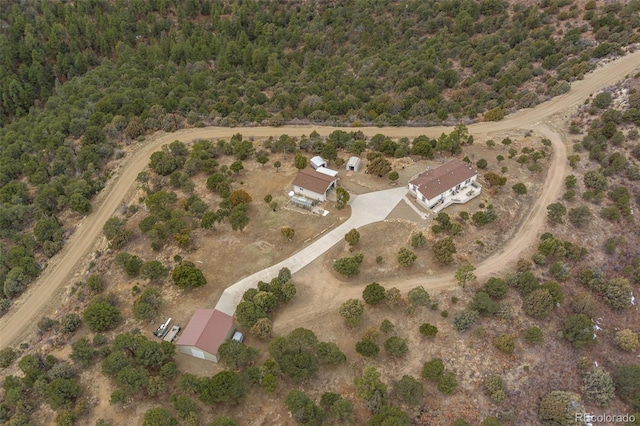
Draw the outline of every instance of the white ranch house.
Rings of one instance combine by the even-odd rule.
[[[307,168],[300,170],[293,181],[293,192],[306,198],[319,201],[326,201],[328,192],[337,186],[338,177],[323,173],[313,169],[314,168],[307,167]]]
[[[481,191],[481,187],[476,181],[478,172],[469,164],[458,159],[454,159],[434,169],[429,169],[415,176],[409,181],[408,188],[416,197],[416,201],[423,206],[432,210],[436,213],[448,206],[455,203],[463,204],[479,195]]]

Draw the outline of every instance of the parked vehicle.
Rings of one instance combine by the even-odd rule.
[[[169,330],[169,328],[168,327],[172,319],[173,318],[169,318],[166,322],[160,325],[154,333],[156,337],[162,338],[166,335]]]
[[[242,332],[238,331],[237,331],[233,334],[232,339],[233,341],[237,341],[242,343],[244,339],[244,336]]]
[[[168,342],[172,342],[176,339],[178,334],[181,329],[182,328],[178,325],[173,325],[169,331],[166,334],[163,339],[163,340]]]

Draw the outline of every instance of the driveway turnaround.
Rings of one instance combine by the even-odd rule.
[[[349,219],[311,244],[279,263],[255,273],[239,281],[225,289],[215,308],[233,317],[237,306],[240,302],[245,291],[256,286],[259,281],[268,282],[278,275],[281,268],[287,268],[293,273],[297,272],[323,254],[340,241],[344,239],[344,236],[349,230],[384,220],[405,195],[408,190],[404,187],[403,187],[357,195],[351,204],[352,213]]]

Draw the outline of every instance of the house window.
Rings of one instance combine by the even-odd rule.
[[[426,199],[423,195],[421,198],[424,203],[426,200]]]

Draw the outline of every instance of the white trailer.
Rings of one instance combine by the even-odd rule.
[[[176,339],[178,334],[181,329],[182,328],[178,325],[173,325],[166,335],[164,336],[163,340],[168,342],[172,342]]]

